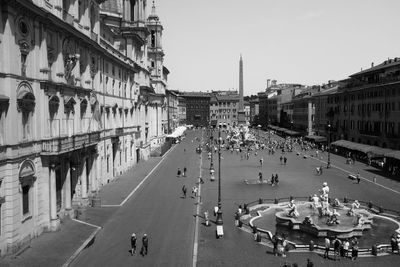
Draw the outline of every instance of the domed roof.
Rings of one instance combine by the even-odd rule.
[[[151,14],[148,16],[148,21],[152,20],[159,21],[159,18],[157,14],[156,15],[155,6],[154,0],[153,2]]]

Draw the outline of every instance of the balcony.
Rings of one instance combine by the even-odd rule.
[[[100,140],[100,132],[92,132],[90,133],[78,134],[70,137],[66,136],[62,137],[58,137],[51,139],[46,140],[42,140],[42,150],[41,155],[57,155],[80,149],[87,147],[96,145]]]

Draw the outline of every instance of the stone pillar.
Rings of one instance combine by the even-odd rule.
[[[57,208],[56,187],[55,164],[51,164],[49,167],[49,172],[50,170],[49,177],[49,187],[50,197],[50,230],[52,231],[56,231],[59,227],[59,222],[60,224],[57,214]]]
[[[81,182],[81,196],[83,201],[85,202],[88,196],[87,195],[87,169],[86,158],[85,158],[82,163],[82,167]]]
[[[97,192],[97,177],[98,171],[97,156],[93,156],[93,165],[91,173],[91,189],[93,193]]]
[[[65,201],[65,208],[67,212],[70,212],[72,209],[71,190],[71,174],[70,163],[68,160],[66,163],[66,171],[64,187]]]

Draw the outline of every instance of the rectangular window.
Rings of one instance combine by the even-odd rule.
[[[29,213],[29,197],[30,185],[24,185],[26,186],[22,186],[22,199],[23,215],[25,215]]]

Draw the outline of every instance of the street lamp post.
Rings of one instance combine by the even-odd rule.
[[[268,142],[270,145],[270,137],[271,139],[270,132],[270,126],[269,128],[270,124],[270,120],[268,117],[268,126],[267,124],[268,132]]]
[[[330,134],[331,136],[330,132],[331,126],[329,122],[328,121],[328,126],[327,124],[328,130],[328,156],[327,165],[327,169],[330,168],[330,145],[331,141],[330,138],[331,140]]]
[[[222,237],[223,235],[223,223],[222,214],[221,195],[221,145],[222,141],[221,134],[221,125],[219,125],[218,138],[218,153],[219,157],[218,160],[219,167],[218,172],[218,208],[216,221],[217,229],[217,238]]]
[[[214,146],[213,141],[214,143],[213,134],[213,129],[214,128],[210,127],[210,150],[211,154],[210,169],[211,180],[214,180],[214,173],[215,169],[214,171],[213,154],[214,153],[213,150]]]

